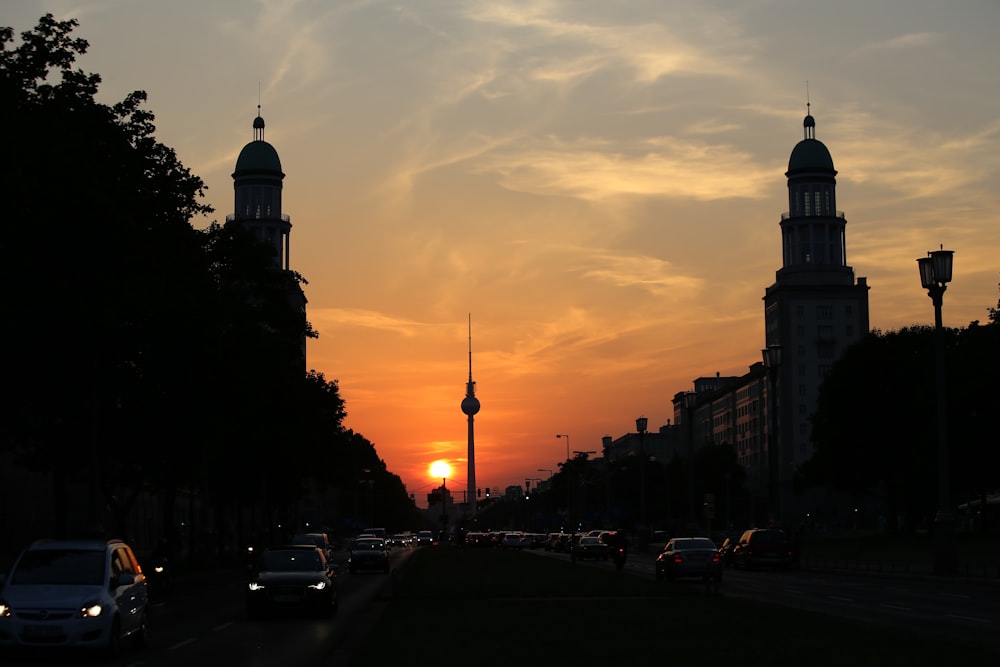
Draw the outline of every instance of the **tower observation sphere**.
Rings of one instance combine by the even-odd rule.
[[[480,401],[473,395],[468,395],[462,400],[461,407],[463,413],[470,416],[477,414],[480,409]]]

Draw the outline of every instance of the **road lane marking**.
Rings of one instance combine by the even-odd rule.
[[[879,605],[884,608],[901,611],[912,611],[912,608],[903,606],[883,603]]]
[[[193,643],[197,641],[197,638],[189,638],[174,645],[169,647],[169,650],[175,650],[185,646]]]

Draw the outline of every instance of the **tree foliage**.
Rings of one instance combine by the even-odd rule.
[[[8,131],[0,180],[5,186],[8,222],[0,242],[2,279],[9,290],[1,343],[7,351],[0,369],[8,389],[8,417],[0,427],[0,446],[22,466],[52,474],[57,515],[65,519],[71,512],[70,489],[90,488],[91,519],[110,508],[121,525],[137,495],[152,492],[166,499],[165,521],[170,523],[174,493],[184,487],[218,510],[265,503],[291,508],[305,495],[357,476],[340,472],[340,459],[382,469],[397,503],[405,493],[376,457],[372,445],[341,427],[346,414],[337,383],[303,367],[304,341],[315,334],[304,316],[303,276],[274,268],[270,249],[233,222],[196,231],[191,220],[214,212],[204,201],[205,184],[180,163],[174,151],[156,140],[153,113],[143,108],[147,95],[137,90],[110,107],[95,100],[101,77],[75,68],[76,58],[86,52],[89,43],[71,35],[78,22],[45,15],[16,41],[12,28],[0,28],[0,122]]]
[[[801,470],[801,479],[808,484],[821,484],[858,494],[872,494],[884,500],[890,530],[900,525],[911,527],[932,515],[938,507],[938,457],[936,412],[935,331],[932,327],[910,327],[890,332],[874,331],[847,349],[831,369],[820,388],[812,431],[816,454]],[[996,380],[1000,373],[1000,328],[995,309],[990,309],[991,323],[985,326],[973,321],[967,328],[943,330],[946,374],[945,383],[949,484],[953,506],[1000,485],[1000,454],[995,446],[994,416],[1000,412],[1000,392]]]

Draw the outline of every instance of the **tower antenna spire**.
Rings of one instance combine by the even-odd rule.
[[[467,416],[468,432],[467,477],[467,500],[471,514],[475,515],[477,505],[476,500],[477,494],[475,464],[474,429],[474,415],[479,412],[481,405],[475,394],[475,383],[472,376],[471,316],[471,312],[468,317],[469,374],[469,378],[466,387],[466,395],[461,404],[462,412]]]

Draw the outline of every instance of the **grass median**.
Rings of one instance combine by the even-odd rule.
[[[420,665],[459,661],[478,666],[524,664],[638,664],[642,661],[690,665],[726,664],[735,661],[747,664],[822,666],[908,664],[952,664],[957,656],[983,664],[995,664],[997,653],[890,629],[749,600],[726,597],[724,581],[721,594],[708,592],[699,582],[669,584],[603,567],[570,564],[567,560],[511,550],[454,548],[445,546],[420,548],[401,569],[393,598],[350,665],[372,665],[372,656],[387,658],[397,651],[401,662]]]

